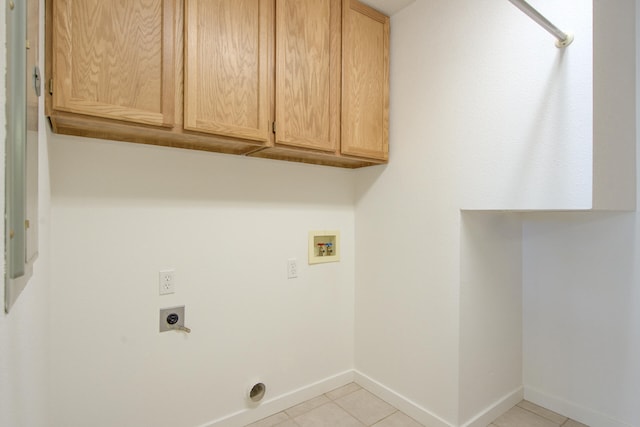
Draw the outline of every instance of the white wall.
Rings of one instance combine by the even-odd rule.
[[[640,321],[640,266],[638,262],[640,243],[640,213],[622,213],[539,214],[527,216],[524,226],[524,379],[527,398],[594,426],[615,427],[640,425],[640,409],[636,403],[640,392]],[[636,20],[640,19],[640,8],[636,1]]]
[[[457,203],[458,176],[451,168],[456,165],[457,147],[442,124],[450,114],[445,82],[449,85],[445,70],[438,66],[452,58],[434,57],[437,52],[446,53],[445,49],[439,50],[437,33],[443,30],[443,22],[452,22],[444,13],[451,2],[431,2],[418,0],[391,18],[390,159],[389,165],[358,170],[358,197],[356,207],[356,302],[355,367],[361,373],[387,387],[423,409],[423,423],[457,424],[458,400],[460,221]],[[461,10],[474,6],[466,4]]]
[[[509,2],[452,0],[446,2],[418,0],[391,18],[390,164],[358,171],[356,218],[356,369],[365,377],[386,387],[416,410],[411,414],[430,425],[459,425],[480,423],[488,414],[522,394],[521,331],[517,329],[520,306],[521,280],[518,257],[519,225],[515,218],[465,212],[465,221],[461,221],[460,209],[507,209],[591,208],[593,200],[593,142],[592,9],[579,0],[534,2],[546,15],[577,34],[574,43],[564,51],[554,48],[554,39]],[[482,341],[474,338],[480,327],[499,324],[500,316],[517,323],[500,326],[506,335],[500,338],[485,330]],[[483,262],[498,268],[501,256],[506,264],[493,272],[486,271]],[[483,247],[501,250],[502,255],[481,253]],[[506,369],[490,377],[499,360]],[[504,339],[505,347],[491,345]]]
[[[245,409],[242,395],[248,382],[259,377],[269,386],[268,399],[281,397],[353,368],[406,400],[433,426],[471,423],[518,381],[517,324],[501,325],[512,340],[489,333],[486,341],[473,340],[478,326],[517,318],[518,220],[501,214],[460,213],[460,207],[474,207],[473,200],[500,202],[505,194],[527,203],[560,199],[564,186],[548,194],[523,192],[544,173],[521,174],[514,159],[552,167],[551,176],[582,185],[591,179],[583,172],[589,156],[572,159],[558,154],[547,141],[562,140],[572,147],[585,131],[579,123],[590,103],[586,89],[566,94],[575,101],[577,122],[563,128],[547,112],[563,110],[561,88],[569,75],[587,84],[589,69],[570,74],[565,68],[588,55],[578,33],[590,12],[581,2],[535,2],[556,21],[572,23],[577,39],[561,61],[550,37],[507,2],[419,0],[392,18],[391,164],[352,171],[52,135],[41,146],[41,250],[35,275],[10,315],[0,317],[0,354],[0,426],[5,427],[149,425],[205,425]],[[595,425],[640,425],[632,397],[639,395],[638,334],[637,215],[628,214],[552,216],[527,217],[523,230],[524,312],[524,380],[529,398]],[[341,229],[343,246],[342,263],[310,267],[304,264],[308,229]],[[157,334],[158,308],[185,303],[191,335]],[[170,267],[177,268],[178,292],[172,296],[157,296],[157,270]],[[285,266],[289,257],[298,257],[301,277],[287,281]],[[509,371],[493,372],[501,380],[484,388],[498,360],[509,365]],[[53,206],[48,214],[48,143],[50,152]],[[503,343],[510,357],[491,359]],[[576,208],[587,201],[581,196],[567,199]],[[481,253],[485,243],[503,254]],[[480,291],[485,290],[481,306],[473,303]],[[176,390],[174,403],[166,404],[167,395]],[[502,256],[515,263],[500,266]],[[485,261],[499,269],[485,270]],[[50,256],[48,228],[52,226]],[[508,295],[496,301],[490,295]]]
[[[447,143],[457,144],[459,156],[458,172],[461,182],[459,204],[465,209],[579,209],[592,208],[593,131],[593,41],[591,2],[580,0],[561,1],[541,0],[530,2],[554,23],[575,33],[575,41],[567,49],[557,49],[554,44],[555,39],[508,1],[485,1],[455,3],[433,11],[430,18],[421,17],[427,27],[432,27],[430,36],[437,49],[424,50],[441,83],[442,93],[434,93],[433,101],[443,110],[444,122],[439,125],[446,128]],[[439,19],[443,28],[435,27],[434,19]]]
[[[484,212],[462,212],[460,305],[459,422],[461,426],[471,422],[483,427],[489,424],[503,411],[511,407],[522,398],[522,300],[522,224],[519,214]],[[495,404],[504,400],[504,404],[494,409]]]
[[[441,71],[446,71],[452,83],[442,86],[446,92],[437,102],[449,111],[450,134],[460,150],[461,206],[466,209],[552,210],[599,209],[635,209],[635,77],[634,0],[619,0],[614,3],[604,0],[590,2],[537,0],[531,3],[563,29],[576,35],[574,42],[564,50],[553,47],[554,39],[522,12],[507,2],[475,2],[477,9],[469,7],[450,12],[444,21],[452,28],[437,35],[444,49],[431,57]]]
[[[51,135],[52,230],[51,342],[53,426],[190,426],[205,425],[247,409],[244,398],[248,385],[258,378],[266,383],[270,400],[353,369],[354,270],[354,184],[353,171],[160,147]],[[307,261],[308,230],[341,230],[341,262],[308,266]],[[185,304],[187,325],[192,334],[158,333],[158,308]],[[174,295],[158,296],[158,270],[176,268],[177,291]],[[288,280],[286,273],[287,258],[298,258],[299,278]]]
[[[594,58],[593,70],[594,78],[593,101],[594,118],[593,129],[593,208],[600,210],[634,210],[636,206],[636,141],[637,125],[636,76],[637,46],[636,38],[637,26],[635,0],[593,0],[594,38],[593,44]]]
[[[580,214],[537,214],[524,223],[524,377],[526,398],[593,426],[615,427],[640,425],[640,412],[637,401],[640,391],[640,328],[640,267],[638,263],[638,249],[640,238],[637,213],[602,214],[584,213]]]
[[[48,248],[49,224],[49,191],[48,168],[46,140],[43,136],[44,122],[40,122],[39,158],[39,257],[35,264],[32,278],[9,313],[5,314],[3,309],[0,316],[0,427],[49,427],[48,408],[48,320],[49,298],[48,289],[49,271],[49,252]],[[4,4],[0,9],[0,122],[0,157],[4,159],[6,130],[6,90],[5,81],[6,59],[6,9]],[[4,160],[0,162],[0,211],[4,211]],[[4,227],[0,227],[0,241],[4,251]],[[4,301],[4,283],[0,287],[0,301]],[[4,262],[0,266],[0,277],[4,277]]]

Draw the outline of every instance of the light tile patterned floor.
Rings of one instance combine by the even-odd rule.
[[[527,401],[523,400],[511,409],[494,421],[489,427],[584,427],[589,427],[584,424],[578,422]]]
[[[249,425],[248,427],[361,427],[365,426],[382,427],[424,427],[405,414],[354,383],[351,383]],[[489,427],[589,427],[582,424],[524,400],[494,421]]]

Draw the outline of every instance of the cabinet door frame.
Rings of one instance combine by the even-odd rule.
[[[176,0],[162,0],[162,9],[161,86],[161,100],[160,111],[156,112],[130,107],[74,97],[71,78],[73,71],[73,65],[70,57],[72,46],[72,24],[69,18],[70,9],[74,0],[48,0],[52,3],[50,9],[52,14],[49,34],[52,40],[51,57],[53,82],[52,105],[53,110],[68,112],[155,126],[174,127],[175,97],[175,53],[174,49]]]
[[[198,99],[203,93],[201,80],[198,75],[199,61],[198,48],[199,39],[194,32],[198,30],[198,0],[185,0],[185,24],[184,121],[184,128],[188,130],[262,142],[267,145],[272,139],[274,71],[273,67],[274,45],[274,0],[256,0],[259,9],[258,20],[258,54],[256,76],[256,81],[258,96],[255,107],[257,112],[257,124],[253,127],[237,125],[230,123],[222,123],[214,119],[198,117],[198,107],[196,103]]]
[[[302,0],[277,0],[276,15],[276,111],[275,119],[276,125],[276,145],[283,145],[337,153],[339,149],[340,131],[340,97],[341,75],[341,41],[342,9],[341,0],[328,0],[329,9],[328,48],[329,66],[327,79],[328,91],[324,93],[326,105],[321,118],[324,123],[326,138],[320,139],[307,137],[296,132],[296,128],[313,128],[316,124],[309,121],[303,124],[292,125],[296,111],[304,112],[306,99],[302,96],[306,90],[311,92],[315,89],[308,84],[302,88],[295,86],[300,84],[300,80],[288,79],[291,75],[290,69],[300,65],[297,61],[302,61],[306,58],[294,58],[302,52],[288,52],[287,47],[287,40],[288,30],[294,30],[287,27],[289,23],[286,17],[286,5],[287,1],[297,2]],[[293,67],[288,66],[289,61],[293,63]]]
[[[345,0],[343,15],[343,39],[342,52],[343,58],[342,105],[341,154],[346,155],[375,159],[384,161],[388,160],[389,110],[389,18],[356,0]],[[355,15],[381,25],[381,41],[382,53],[381,61],[377,68],[364,66],[365,61],[352,61],[354,55],[365,55],[367,50],[357,42],[355,33],[357,29],[351,20]],[[366,117],[364,109],[368,106],[363,94],[374,92],[377,96],[377,117]],[[368,135],[363,132],[367,129],[365,119],[380,125],[380,128]],[[368,82],[375,82],[377,87],[366,87]],[[378,52],[378,48],[368,50]]]

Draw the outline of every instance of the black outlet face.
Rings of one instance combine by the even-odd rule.
[[[159,313],[159,332],[175,331],[178,327],[184,326],[185,318],[185,306],[175,306],[173,307],[160,308]]]
[[[168,315],[166,320],[168,324],[172,325],[176,324],[179,320],[179,318],[178,314],[174,313],[172,313]]]

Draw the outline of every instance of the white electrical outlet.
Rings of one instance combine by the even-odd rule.
[[[175,270],[164,270],[159,272],[159,294],[162,295],[175,293]]]
[[[287,260],[287,275],[288,279],[297,278],[298,276],[298,271],[297,260],[296,258],[292,258]]]

